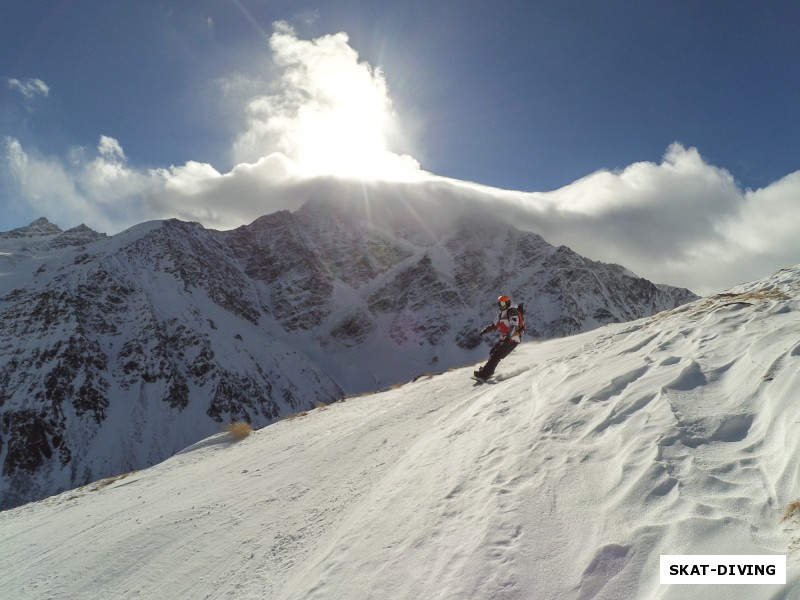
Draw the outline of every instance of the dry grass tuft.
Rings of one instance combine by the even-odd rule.
[[[138,471],[131,471],[114,476],[103,479],[95,483],[95,487],[93,491],[100,489],[136,473]]]
[[[783,521],[796,519],[800,518],[800,498],[787,505],[782,518]]]
[[[101,479],[96,481],[72,490],[73,493],[67,497],[67,500],[75,500],[83,497],[86,493],[99,491],[112,484],[139,472],[136,470],[127,472]],[[47,502],[48,499],[45,499],[41,502]]]
[[[713,297],[717,299],[726,300],[735,302],[746,303],[749,301],[757,301],[774,299],[777,300],[785,300],[789,299],[789,295],[782,290],[775,288],[761,288],[763,289],[753,290],[748,292],[736,293],[720,293]]]
[[[785,529],[786,533],[795,534],[800,526],[800,499],[797,499],[787,505],[783,514],[782,521],[787,521],[790,523]],[[791,536],[788,546],[789,551],[794,553],[800,550],[800,536],[796,535]]]
[[[237,439],[242,439],[248,437],[253,431],[253,427],[248,423],[239,421],[237,422],[233,422],[229,424],[225,427],[225,431],[229,433],[233,437]]]
[[[764,288],[743,292],[723,292],[712,296],[701,298],[671,310],[663,311],[649,317],[646,323],[650,325],[672,315],[683,313],[696,318],[723,307],[737,304],[744,305],[752,305],[758,302],[770,300],[787,300],[791,297],[783,290],[776,288]]]
[[[292,421],[301,417],[307,416],[309,412],[305,411],[300,411],[302,412],[292,413],[285,416],[284,416],[282,420],[287,421]]]
[[[412,383],[422,379],[429,380],[433,378],[436,374],[437,373],[430,372],[426,372],[417,376],[412,379]]]

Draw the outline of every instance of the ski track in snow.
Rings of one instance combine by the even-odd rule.
[[[219,433],[155,467],[0,513],[0,596],[24,599],[158,598],[393,599],[620,599],[776,599],[800,597],[800,570],[781,516],[785,506],[800,495],[799,445],[800,317],[798,300],[759,294],[771,285],[797,297],[800,275],[794,270],[742,289],[735,298],[706,299],[654,317],[569,338],[524,345],[501,364],[495,385],[473,386],[471,367],[421,379],[386,392],[350,399],[265,428],[238,443]],[[789,554],[788,586],[659,586],[660,554]]]

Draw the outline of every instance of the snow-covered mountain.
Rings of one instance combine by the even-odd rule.
[[[299,211],[272,213],[234,231],[216,231],[176,220],[143,224],[109,238],[83,226],[64,232],[44,219],[0,236],[0,414],[0,509],[111,475],[154,464],[195,441],[218,431],[222,423],[241,419],[261,427],[285,415],[337,399],[483,359],[488,348],[477,333],[493,316],[493,300],[502,291],[525,303],[527,331],[537,337],[553,337],[587,330],[612,321],[625,321],[672,308],[694,297],[686,290],[654,285],[619,266],[596,263],[486,214],[464,215],[440,204],[366,208],[346,193],[337,199],[310,198]]]
[[[784,510],[800,497],[800,405],[796,399],[800,380],[800,266],[657,315],[568,337],[524,345],[501,364],[496,383],[479,386],[469,379],[470,367],[426,377],[385,392],[348,399],[266,427],[240,442],[218,433],[150,469],[109,479],[0,514],[0,596],[27,599],[186,598],[365,599],[472,598],[594,600],[782,600],[800,597],[799,512],[782,521]],[[787,555],[786,585],[660,585],[659,556],[668,555]]]

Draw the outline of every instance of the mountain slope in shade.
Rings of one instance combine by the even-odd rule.
[[[25,287],[15,288],[3,297],[0,330],[3,360],[0,370],[2,415],[2,474],[0,490],[4,507],[97,479],[108,474],[154,464],[194,441],[218,431],[223,421],[240,420],[264,424],[285,413],[310,407],[311,399],[330,402],[341,397],[342,389],[298,349],[284,343],[268,326],[254,327],[261,315],[257,291],[202,227],[176,222],[149,224],[82,248],[44,251],[24,264],[33,272]]]
[[[564,335],[674,307],[694,297],[689,291],[654,285],[619,266],[597,263],[485,215],[458,215],[456,210],[444,211],[434,203],[415,207],[413,220],[399,207],[364,215],[350,199],[312,199],[299,211],[273,213],[237,230],[220,232],[176,220],[146,223],[108,239],[82,226],[65,232],[45,220],[0,236],[3,275],[0,279],[0,465],[0,507],[5,508],[113,474],[152,465],[235,419],[261,425],[352,393],[380,389],[418,376],[485,359],[490,342],[476,333],[494,317],[493,302],[500,290],[526,303],[528,333],[538,338]],[[436,232],[422,225],[436,221]],[[437,221],[436,211],[450,215]]]
[[[479,386],[469,379],[469,367],[423,378],[391,391],[349,399],[261,429],[240,442],[218,433],[154,467],[0,513],[0,593],[18,598],[272,598],[283,600],[306,598],[508,598],[712,600],[795,598],[800,592],[796,529],[780,519],[786,505],[800,496],[797,388],[800,383],[800,266],[648,318],[561,339],[525,344],[501,364],[495,383]],[[788,554],[787,585],[660,586],[659,557],[664,554]]]

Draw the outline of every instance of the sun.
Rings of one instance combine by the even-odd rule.
[[[411,172],[419,170],[419,164],[410,157],[397,155],[389,150],[390,133],[397,131],[397,119],[394,113],[385,80],[380,70],[374,70],[364,63],[356,63],[352,60],[340,60],[335,54],[324,61],[325,68],[315,72],[315,78],[307,88],[307,100],[298,110],[295,135],[297,144],[296,161],[300,170],[315,174],[328,174],[375,179],[407,177]]]
[[[410,156],[398,154],[391,149],[392,144],[403,145],[401,130],[382,70],[358,59],[358,54],[349,44],[349,38],[345,32],[324,36],[310,41],[298,39],[293,29],[285,24],[277,24],[270,40],[274,63],[281,71],[276,93],[254,99],[249,104],[250,121],[248,131],[240,139],[240,146],[262,156],[265,149],[276,150],[290,158],[301,175],[330,175],[368,179],[407,179],[416,177],[423,173],[418,162]]]

